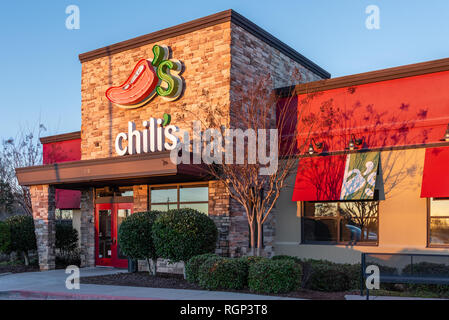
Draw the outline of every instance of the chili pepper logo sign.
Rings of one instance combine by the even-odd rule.
[[[154,55],[154,59],[142,59],[135,66],[133,71],[126,81],[120,86],[109,88],[106,92],[106,96],[109,101],[122,108],[131,109],[142,107],[148,103],[157,95],[168,101],[173,101],[179,98],[183,89],[183,81],[179,74],[182,72],[182,65],[179,60],[169,59],[170,49],[166,46],[155,45],[152,49]]]

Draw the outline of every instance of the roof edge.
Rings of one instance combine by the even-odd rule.
[[[80,131],[76,131],[76,132],[67,133],[50,136],[45,137],[41,137],[40,140],[41,143],[44,144],[59,142],[66,141],[70,140],[81,139],[81,133]]]
[[[230,21],[232,23],[241,27],[250,33],[274,48],[278,49],[281,52],[323,78],[330,78],[331,74],[304,56],[272,35],[232,9],[231,9],[204,17],[174,26],[141,36],[120,42],[104,47],[84,53],[79,55],[80,62],[82,63],[128,50],[169,38],[192,32],[201,29]]]
[[[443,59],[433,60],[429,61],[373,71],[334,78],[306,83],[277,89],[278,93],[279,94],[284,97],[291,95],[297,95],[329,90],[366,84],[391,80],[440,72],[447,71],[449,70],[449,58],[445,58]]]

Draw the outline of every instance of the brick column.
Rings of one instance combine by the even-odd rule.
[[[95,207],[94,203],[95,197],[93,188],[89,188],[81,191],[81,200],[80,204],[81,214],[80,238],[81,248],[81,267],[95,267],[95,228],[94,221]]]
[[[54,187],[47,185],[37,185],[30,187],[31,200],[37,245],[39,265],[41,271],[55,269],[55,191]]]
[[[133,187],[133,195],[134,199],[133,208],[133,212],[144,212],[149,210],[148,199],[148,194],[149,190],[148,189],[148,185],[136,185],[134,186]]]

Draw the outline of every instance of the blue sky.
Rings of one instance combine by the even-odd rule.
[[[17,0],[2,3],[0,7],[0,31],[1,37],[0,64],[1,70],[0,85],[1,99],[0,138],[14,137],[20,129],[35,126],[39,119],[47,128],[46,135],[75,131],[80,129],[80,95],[81,65],[78,59],[78,54],[224,10],[232,8],[286,43],[331,73],[333,77],[430,60],[449,57],[449,0],[420,1],[416,0],[336,0],[286,0],[268,1],[262,0],[230,1],[155,1],[131,0],[123,1],[89,0],[61,0],[31,1]],[[365,26],[366,15],[365,8],[369,5],[377,5],[380,9],[380,30],[368,30]],[[66,7],[73,4],[80,7],[80,30],[66,30]]]

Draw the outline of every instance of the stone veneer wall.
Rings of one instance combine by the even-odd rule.
[[[89,188],[81,191],[81,197],[80,205],[81,217],[80,237],[81,249],[81,267],[91,267],[95,266],[95,228],[94,224],[95,204],[95,195],[94,188]]]
[[[297,84],[298,76],[294,78],[292,76],[296,68],[300,75],[301,82],[311,82],[322,78],[287,56],[246,31],[241,27],[233,24],[231,31],[231,109],[233,108],[235,100],[244,95],[246,90],[254,83],[255,77],[268,73],[270,74],[273,84],[273,89],[290,85]],[[231,205],[230,222],[231,227],[229,239],[230,253],[231,256],[239,256],[248,254],[248,245],[249,233],[247,219],[243,209],[240,204],[233,200]],[[264,223],[264,255],[269,257],[273,255],[274,251],[275,211],[273,211],[270,218]]]
[[[192,126],[191,120],[202,119],[197,106],[201,104],[213,104],[219,106],[229,106],[230,78],[230,46],[231,40],[230,21],[188,33],[156,42],[169,46],[172,51],[172,58],[180,60],[184,65],[184,71],[181,75],[185,80],[185,89],[181,98],[173,102],[168,102],[157,96],[146,106],[133,110],[122,109],[109,103],[105,96],[105,92],[109,87],[122,84],[127,78],[140,58],[153,58],[152,48],[154,44],[150,44],[82,63],[82,81],[81,85],[82,107],[81,145],[82,155],[82,160],[104,158],[115,156],[114,144],[116,135],[120,132],[127,132],[127,121],[135,121],[137,129],[142,129],[142,121],[147,120],[151,117],[161,117],[165,113],[169,113],[176,122],[177,127],[189,130]],[[204,90],[209,92],[208,97],[203,94]]]
[[[31,200],[37,245],[39,265],[41,271],[55,269],[55,188],[48,185],[37,185],[30,187]]]

